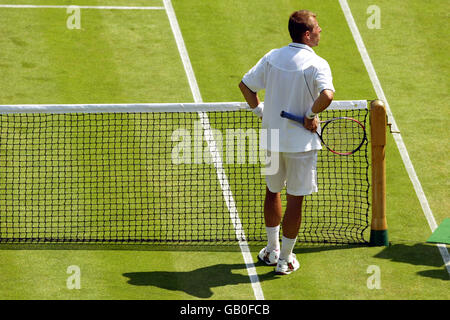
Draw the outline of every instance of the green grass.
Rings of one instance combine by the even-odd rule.
[[[81,30],[71,30],[66,28],[67,15],[64,9],[2,9],[0,20],[3,26],[1,33],[1,46],[9,48],[0,52],[1,70],[11,76],[0,80],[1,87],[0,100],[2,104],[51,103],[88,103],[170,102],[191,100],[189,88],[165,11],[127,11],[83,10],[81,14]]]
[[[445,125],[450,116],[448,100],[450,92],[448,75],[450,68],[447,53],[449,49],[449,34],[442,31],[448,29],[449,23],[446,13],[450,7],[449,3],[436,0],[423,3],[416,1],[408,1],[407,7],[394,5],[388,1],[376,1],[381,10],[381,29],[369,29],[365,27],[365,10],[371,1],[349,1],[377,73],[400,129],[408,151],[438,224],[448,215],[450,194],[448,184],[450,165],[444,151],[449,147],[449,132]],[[427,36],[419,36],[420,32]]]
[[[82,11],[82,30],[65,29],[66,13],[58,9],[0,9],[0,69],[4,75],[0,80],[0,104],[49,103],[108,103],[193,101],[165,11],[135,12]],[[181,245],[169,248],[157,245],[0,245],[0,258],[2,264],[0,297],[6,299],[250,299],[254,297],[238,246],[198,247]],[[446,33],[448,5],[441,1],[408,1],[408,5],[380,0],[382,30],[371,30],[366,27],[366,9],[372,2],[363,0],[350,0],[350,5],[419,177],[438,223],[448,216],[448,163],[444,152],[449,136],[444,123],[448,118],[448,37]],[[449,299],[448,286],[449,277],[436,246],[424,243],[431,233],[392,137],[388,135],[387,162],[387,200],[389,235],[392,244],[388,247],[299,245],[295,250],[302,266],[300,270],[288,277],[275,277],[272,269],[260,264],[256,267],[265,297],[274,299]],[[279,0],[274,11],[272,1],[261,1],[256,9],[254,3],[238,1],[202,1],[172,0],[204,101],[242,101],[237,85],[243,75],[266,51],[289,43],[286,27],[288,14],[299,7],[297,1]],[[337,1],[302,1],[303,6],[316,12],[323,30],[321,43],[316,52],[328,60],[332,68],[337,100],[376,98],[370,81]],[[81,267],[81,290],[70,290],[66,288],[67,268],[70,264]],[[160,1],[83,1],[61,1],[65,4],[161,5]],[[372,265],[380,266],[381,274],[381,290],[367,289],[367,268]],[[36,3],[36,1],[2,0],[1,3]],[[260,247],[251,247],[255,258]],[[54,4],[48,0],[39,0],[43,4]]]

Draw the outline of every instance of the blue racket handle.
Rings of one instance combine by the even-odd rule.
[[[298,116],[291,113],[285,111],[281,111],[280,117],[286,118],[300,123],[301,124],[305,123],[304,122],[304,117]]]

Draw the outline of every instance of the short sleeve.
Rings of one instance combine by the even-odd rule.
[[[249,89],[255,93],[265,88],[266,86],[265,76],[267,67],[267,55],[266,55],[260,59],[257,64],[246,73],[243,78],[242,81]]]
[[[334,85],[333,87],[333,82],[331,70],[328,63],[324,60],[322,60],[320,64],[317,66],[316,71],[315,78],[314,76],[315,86],[319,93],[326,89],[330,90],[335,91]]]

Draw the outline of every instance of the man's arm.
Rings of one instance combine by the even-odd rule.
[[[319,113],[325,110],[331,103],[334,98],[334,92],[331,90],[326,89],[321,92],[319,96],[315,101],[312,107],[312,112],[317,113]]]
[[[260,103],[257,93],[256,93],[252,91],[241,81],[239,84],[239,87],[247,103],[248,103],[251,108],[256,108]]]
[[[312,112],[317,114],[325,110],[331,103],[334,98],[334,92],[331,90],[325,89],[320,93],[319,97],[315,100],[311,109]],[[317,131],[318,124],[319,122],[317,117],[312,118],[314,119],[308,119],[305,115],[304,120],[304,127],[309,130],[313,132]]]

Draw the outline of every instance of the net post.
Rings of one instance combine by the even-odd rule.
[[[371,146],[372,162],[372,214],[370,238],[369,246],[389,246],[386,215],[386,170],[385,157],[386,135],[387,119],[386,108],[382,100],[373,100],[370,105]]]

